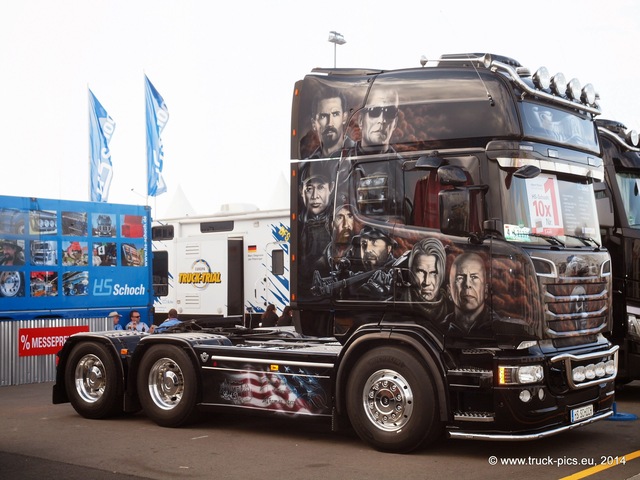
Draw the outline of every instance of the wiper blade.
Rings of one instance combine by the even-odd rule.
[[[592,244],[599,248],[601,246],[597,241],[590,237],[585,237],[574,235],[564,235],[567,237],[574,238],[580,240],[583,244],[588,246]]]
[[[565,246],[565,244],[555,236],[547,235],[532,233],[528,233],[529,236],[533,237],[542,238],[547,241],[551,244],[556,245]]]

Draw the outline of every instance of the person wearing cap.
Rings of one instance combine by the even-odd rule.
[[[353,240],[354,247],[359,248],[360,258],[365,272],[372,272],[371,276],[363,276],[364,283],[359,286],[354,285],[352,289],[358,297],[375,298],[379,299],[388,297],[391,293],[392,287],[392,275],[389,270],[395,260],[393,253],[393,248],[397,245],[395,241],[384,232],[376,228],[366,225]]]
[[[25,261],[22,246],[15,240],[1,240],[0,245],[2,246],[2,250],[0,258],[0,265],[15,265],[17,266],[25,264]]]
[[[123,326],[119,323],[120,321],[121,316],[117,311],[113,311],[109,313],[108,318],[112,320],[113,322],[113,326],[114,330],[123,330]]]
[[[358,236],[353,239],[354,244],[359,246],[360,250],[360,257],[365,271],[371,271],[380,269],[392,263],[395,259],[393,255],[393,248],[396,242],[384,232],[376,228],[367,225],[363,227]]]
[[[323,162],[310,162],[305,165],[302,174],[302,185],[301,194],[304,206],[304,210],[300,216],[302,224],[301,238],[304,255],[307,260],[314,262],[321,257],[326,247],[331,241],[330,213],[331,195],[334,185],[328,166]]]

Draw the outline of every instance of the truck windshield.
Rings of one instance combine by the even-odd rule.
[[[523,179],[515,177],[511,172],[501,170],[502,204],[504,215],[504,235],[507,240],[540,244],[551,244],[570,247],[584,246],[597,247],[601,245],[600,231],[596,211],[595,197],[591,185],[584,180],[570,179],[562,179],[555,174],[543,173],[534,178]]]
[[[616,176],[622,200],[623,207],[628,221],[631,228],[640,229],[640,172],[629,173],[624,172],[620,173],[617,173]]]
[[[567,146],[573,148],[599,153],[599,145],[595,125],[589,117],[582,117],[573,112],[569,112],[546,105],[522,101],[519,105],[523,120],[523,127],[525,136]]]

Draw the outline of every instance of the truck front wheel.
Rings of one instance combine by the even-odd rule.
[[[144,411],[148,417],[161,426],[168,427],[178,427],[192,420],[196,414],[197,382],[193,364],[186,353],[180,348],[170,345],[158,345],[149,349],[141,361],[137,385],[140,401]]]
[[[355,365],[348,380],[346,406],[351,424],[361,439],[379,450],[389,452],[408,452],[433,441],[439,437],[442,431],[442,424],[438,417],[438,403],[430,373],[416,357],[405,348],[391,346],[373,349],[362,356]]]
[[[104,418],[121,413],[123,404],[123,381],[112,355],[104,345],[94,342],[78,343],[72,350],[67,362],[65,370],[65,383],[68,397],[75,410],[84,417],[94,419]]]

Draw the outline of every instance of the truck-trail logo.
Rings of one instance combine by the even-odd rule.
[[[209,284],[216,283],[221,283],[221,272],[212,272],[210,267],[207,261],[203,259],[198,259],[192,265],[191,272],[185,272],[179,273],[178,280],[179,284],[191,284],[197,289],[206,289]]]

